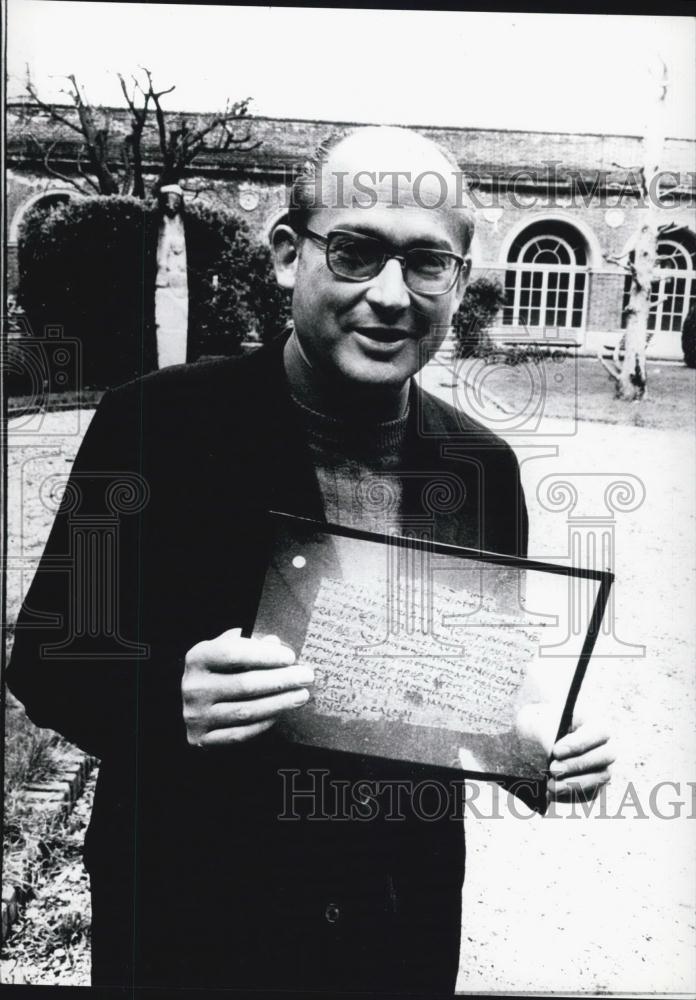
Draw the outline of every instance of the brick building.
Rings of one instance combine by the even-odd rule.
[[[642,154],[640,137],[505,130],[417,127],[417,131],[450,148],[470,184],[477,207],[477,229],[473,247],[474,276],[496,277],[506,289],[507,302],[495,334],[509,341],[529,339],[576,344],[590,351],[621,336],[626,279],[624,271],[610,260],[630,252],[643,212],[637,173]],[[287,191],[294,172],[323,139],[349,130],[353,124],[254,117],[251,123],[255,148],[248,153],[233,147],[202,152],[184,183],[188,195],[238,211],[260,237],[265,239],[287,204]],[[681,358],[679,333],[688,309],[696,300],[696,142],[668,137],[664,150],[663,174],[657,191],[666,230],[662,234],[653,290],[657,304],[650,324],[655,330],[649,353]],[[30,208],[82,196],[66,178],[79,179],[77,134],[33,109],[28,125],[23,105],[10,105],[7,120],[7,196],[9,289],[17,287],[16,254],[21,221]],[[111,139],[114,162],[120,161],[120,145],[129,128],[126,111],[112,111]],[[152,125],[144,138],[144,164],[151,180],[156,176],[157,148]],[[64,177],[47,172],[42,151],[51,143],[50,166]],[[186,115],[191,127],[205,121],[205,115]]]

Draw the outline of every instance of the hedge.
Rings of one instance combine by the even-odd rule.
[[[98,197],[76,200],[52,209],[49,213],[29,212],[18,241],[19,302],[25,311],[34,337],[43,337],[46,326],[61,326],[65,339],[78,341],[82,362],[81,385],[99,387],[115,385],[156,368],[154,297],[159,218],[156,203],[127,197]],[[254,333],[263,338],[286,322],[289,304],[272,276],[269,251],[253,239],[246,223],[229,212],[193,202],[184,212],[189,292],[188,362],[207,354],[236,354],[244,337]]]

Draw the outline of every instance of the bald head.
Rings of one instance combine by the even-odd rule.
[[[378,206],[396,210],[407,208],[429,209],[448,214],[459,235],[463,252],[468,253],[474,226],[473,209],[462,173],[455,159],[432,141],[409,129],[383,126],[366,126],[353,131],[346,136],[325,143],[293,186],[289,216],[290,224],[299,231],[308,225],[313,214],[323,208],[368,210]]]

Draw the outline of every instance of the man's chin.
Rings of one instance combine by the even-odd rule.
[[[341,365],[340,374],[342,380],[356,387],[361,386],[366,388],[371,386],[376,388],[380,386],[393,389],[401,387],[406,383],[413,373],[412,368],[401,364],[396,364],[383,361],[368,362],[364,362],[348,365]]]
[[[402,344],[391,350],[369,344],[357,343],[357,335],[355,348],[337,359],[337,366],[343,378],[355,383],[370,385],[400,386],[404,384],[420,367],[414,343]]]

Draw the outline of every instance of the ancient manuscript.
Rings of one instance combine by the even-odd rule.
[[[535,630],[478,598],[430,581],[426,587],[416,586],[390,594],[383,580],[374,583],[325,578],[321,582],[299,659],[314,666],[316,677],[312,701],[313,711],[345,721],[397,721],[418,726],[495,736],[511,730],[518,696],[529,663],[536,656],[539,638]]]

